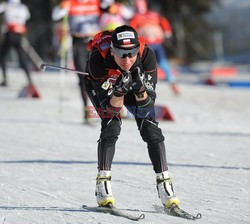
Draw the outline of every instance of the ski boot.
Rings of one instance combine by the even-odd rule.
[[[177,206],[179,205],[179,199],[175,196],[172,184],[171,179],[169,176],[167,171],[161,173],[157,173],[157,175],[156,179],[157,185],[158,195],[161,200],[164,207],[169,208],[174,204]]]
[[[96,180],[96,189],[95,193],[98,205],[101,206],[106,207],[104,206],[110,207],[114,207],[115,201],[114,197],[112,196],[111,183],[111,172],[109,171],[101,170],[98,174]]]
[[[8,81],[4,80],[0,83],[0,86],[5,87],[7,86],[7,82]]]
[[[171,89],[175,95],[179,95],[180,94],[180,90],[177,84],[175,83],[174,83],[169,84],[171,85]]]

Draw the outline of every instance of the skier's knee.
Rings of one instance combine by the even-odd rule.
[[[107,142],[107,144],[112,144],[116,142],[120,133],[121,129],[121,125],[119,120],[115,119],[112,119],[105,128],[104,127],[101,133],[101,140]]]
[[[140,131],[142,138],[145,142],[152,144],[156,144],[164,141],[165,138],[164,137],[160,128],[156,124],[149,122],[145,122],[143,126]]]

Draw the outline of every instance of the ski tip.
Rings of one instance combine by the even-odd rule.
[[[201,219],[202,218],[202,214],[200,213],[198,213],[195,217],[195,219]]]
[[[141,220],[145,218],[145,214],[141,214],[138,218],[138,220]]]
[[[167,211],[169,214],[170,215],[171,215],[187,219],[192,220],[200,219],[202,218],[202,214],[200,213],[195,214],[197,215],[193,215],[180,208],[178,205],[173,204]]]

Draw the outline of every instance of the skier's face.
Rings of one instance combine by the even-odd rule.
[[[141,14],[145,14],[148,10],[147,4],[146,0],[136,0],[135,3],[135,7],[136,11],[140,13]]]
[[[132,48],[130,48],[135,46],[132,44],[128,45],[122,45],[120,46],[124,49],[125,48],[131,49],[127,51],[127,54],[125,50],[123,54],[122,55],[120,51],[119,53],[115,48],[112,49],[111,47],[111,54],[114,58],[115,61],[120,68],[124,71],[128,71],[132,67],[135,62],[137,58],[138,50],[139,52],[139,47]]]

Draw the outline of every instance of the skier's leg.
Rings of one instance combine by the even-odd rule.
[[[158,124],[155,120],[155,114],[153,108],[153,105],[151,105],[152,108],[149,108],[151,112],[149,116],[143,118],[135,117],[142,139],[147,143],[149,156],[153,165],[154,170],[156,174],[156,183],[158,194],[161,199],[163,205],[169,208],[173,204],[179,205],[179,199],[175,195],[172,184],[171,179],[168,174],[168,168],[166,156],[166,152],[164,142],[164,137],[161,130],[158,126]]]
[[[111,166],[113,158],[115,151],[115,145],[121,130],[121,124],[119,119],[117,118],[104,118],[106,119],[102,119],[102,126],[101,133],[98,145],[98,169],[101,170],[111,170]]]
[[[161,130],[158,126],[158,123],[153,120],[149,119],[141,119],[137,118],[137,124],[141,135],[143,140],[147,143],[148,149],[148,153],[152,163],[155,173],[160,173],[168,170],[166,155],[166,152],[164,142],[164,137]]]
[[[16,34],[15,38],[15,42],[14,47],[17,51],[19,59],[20,64],[23,69],[24,69],[28,82],[29,85],[33,84],[32,83],[31,74],[30,76],[30,71],[28,63],[28,58],[24,50],[22,49],[21,44],[22,35],[18,34]]]
[[[96,183],[96,189],[97,203],[101,206],[105,206],[110,203],[110,204],[114,205],[115,201],[114,197],[112,196],[111,183],[111,167],[115,151],[115,144],[117,140],[121,130],[120,123],[119,119],[115,118],[108,118],[110,119],[104,118],[106,119],[102,119],[102,126],[101,133],[98,145],[98,168],[99,172],[97,176]]]
[[[88,55],[88,51],[86,50],[87,44],[87,40],[86,40],[83,38],[79,38],[73,37],[73,55],[74,63],[76,70],[84,72],[85,70],[86,62]],[[83,103],[84,118],[86,122],[88,122],[87,111],[88,102],[88,98],[84,81],[85,77],[81,74],[76,74],[78,75],[80,92]]]
[[[96,193],[97,203],[101,206],[105,206],[110,204],[114,205],[115,200],[112,194],[111,185],[111,167],[115,151],[115,145],[121,130],[121,122],[119,118],[116,117],[110,118],[105,112],[100,115],[102,121],[101,124],[102,125],[101,130],[100,138],[98,142],[98,172],[96,180]],[[85,80],[86,88],[90,99],[97,111],[103,110],[102,109],[96,96],[93,92],[93,88],[89,80]]]
[[[11,42],[10,41],[9,36],[7,33],[4,37],[4,39],[1,45],[0,54],[0,63],[2,70],[3,80],[0,85],[2,86],[6,86],[7,84],[6,67],[6,60],[5,62],[7,54],[11,46]]]
[[[172,91],[176,94],[180,93],[179,87],[177,86],[175,78],[170,68],[170,66],[168,62],[168,58],[166,53],[162,45],[163,44],[154,44],[149,46],[154,50],[157,60],[159,67],[164,71],[166,79],[170,84]]]

